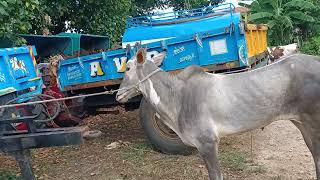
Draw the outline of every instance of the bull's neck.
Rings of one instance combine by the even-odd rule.
[[[156,110],[161,117],[161,119],[165,121],[165,123],[175,129],[177,128],[177,124],[178,114],[180,111],[180,102],[181,100],[180,95],[180,91],[183,82],[176,77],[168,73],[163,71],[159,71],[146,80],[141,84],[141,91],[144,96]],[[144,77],[156,70],[155,68],[152,70],[142,70],[140,76],[140,77]]]

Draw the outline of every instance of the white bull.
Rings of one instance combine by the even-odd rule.
[[[154,62],[146,60],[146,53],[144,49],[140,49],[135,57],[128,62],[128,69],[120,88],[129,88],[138,82],[138,87],[119,91],[117,95],[117,101],[124,102],[141,93],[157,112],[160,116],[162,121],[176,133],[185,144],[196,147],[204,160],[211,180],[222,180],[222,175],[219,168],[218,153],[218,141],[222,137],[263,127],[276,120],[289,120],[294,123],[301,132],[307,145],[313,156],[315,163],[317,180],[320,180],[320,58],[313,56],[299,54],[290,56],[270,65],[254,70],[237,74],[223,75],[205,73],[200,67],[190,66],[177,75],[172,75],[157,68],[165,56],[164,51],[153,58]]]

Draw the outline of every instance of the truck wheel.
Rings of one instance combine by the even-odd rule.
[[[140,110],[140,122],[143,129],[147,137],[154,148],[166,154],[175,154],[188,155],[192,154],[193,150],[193,148],[184,144],[180,139],[177,134],[176,134],[161,121],[156,115],[156,113],[146,100],[142,99],[141,101]]]

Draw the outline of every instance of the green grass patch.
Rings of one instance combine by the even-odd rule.
[[[22,178],[15,173],[13,172],[0,172],[0,180],[22,180]]]
[[[249,169],[246,170],[251,173],[261,174],[266,173],[266,170],[263,166],[259,165],[254,165],[256,166],[250,166]]]
[[[249,165],[247,164],[249,157],[247,153],[235,151],[230,151],[232,152],[221,152],[219,155],[220,160],[223,165],[233,170],[240,171],[244,171],[248,169]]]
[[[152,151],[152,146],[149,144],[143,143],[139,143],[141,144],[135,144],[129,147],[129,148],[128,152],[124,153],[123,160],[129,161],[137,164],[140,165],[144,162],[145,157],[146,153]]]
[[[250,156],[247,154],[249,153],[233,150],[232,151],[228,151],[220,152],[219,157],[221,164],[231,170],[236,171],[246,171],[244,172],[252,173],[261,174],[266,172],[266,170],[263,166],[256,164],[249,163],[250,161]]]

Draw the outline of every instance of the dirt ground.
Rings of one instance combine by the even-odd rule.
[[[186,180],[209,179],[203,162],[197,153],[189,156],[179,156],[165,155],[155,151],[151,147],[142,131],[138,121],[138,112],[125,112],[121,111],[119,115],[101,115],[89,118],[84,122],[92,128],[101,130],[103,133],[102,137],[93,140],[89,140],[79,146],[62,147],[33,150],[33,166],[37,179],[63,180],[72,179],[76,180],[80,179],[109,180],[149,180],[153,179],[158,180]],[[220,145],[220,158],[224,178],[228,180],[241,180],[245,179],[254,180],[280,180],[315,179],[315,170],[312,157],[305,144],[299,131],[289,122],[284,121],[274,123],[268,126],[263,130],[257,130],[243,134],[222,139]],[[19,179],[19,173],[15,162],[11,157],[0,155],[0,179]],[[116,147],[112,149],[109,145],[114,142],[118,142]]]

